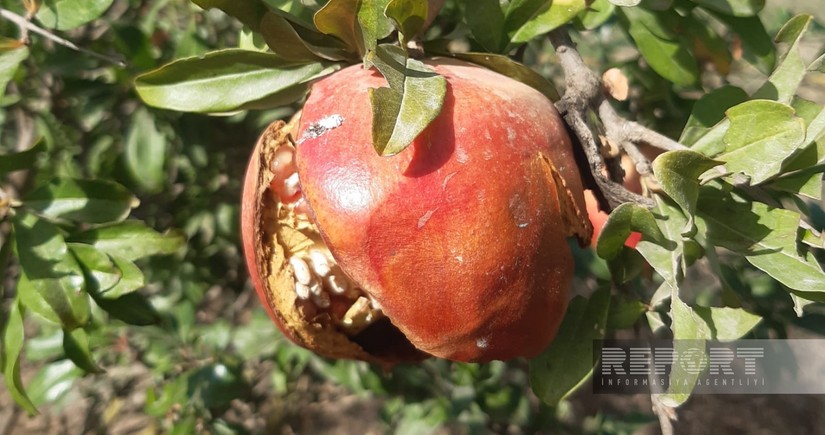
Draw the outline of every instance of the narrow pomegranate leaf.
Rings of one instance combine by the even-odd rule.
[[[185,243],[186,239],[184,234],[179,231],[172,231],[162,234],[146,226],[143,222],[129,220],[117,224],[102,226],[74,234],[69,238],[69,242],[87,243],[115,258],[120,257],[130,261],[149,256],[175,254]]]
[[[105,253],[87,244],[69,242],[67,245],[71,252],[83,268],[85,273],[87,286],[91,286],[100,291],[105,291],[115,286],[121,279],[121,272],[109,256]]]
[[[322,33],[336,37],[347,44],[351,50],[362,55],[366,52],[364,46],[364,42],[358,20],[358,12],[360,0],[330,0],[327,4],[322,7],[314,16],[313,20],[316,28]]]
[[[543,353],[530,361],[530,385],[535,394],[548,405],[554,406],[588,379],[592,373],[595,361],[593,353],[593,341],[604,337],[611,299],[609,288],[605,287],[595,291],[588,300],[578,295],[571,300],[561,325],[554,341]]]
[[[494,53],[501,53],[506,46],[505,42],[507,38],[504,31],[504,12],[500,3],[498,0],[461,0],[464,13],[464,20],[467,24],[474,39],[487,51]]]
[[[19,152],[0,155],[0,174],[4,174],[10,172],[32,168],[39,157],[47,150],[45,142],[41,139],[38,139],[36,143],[30,148]]]
[[[363,39],[363,45],[366,51],[370,51],[375,50],[378,41],[385,38],[390,35],[393,30],[393,25],[384,13],[389,0],[360,1],[358,13],[358,22],[360,26]]]
[[[27,212],[20,210],[13,220],[19,262],[21,270],[21,276],[17,286],[21,299],[27,307],[68,329],[80,327],[86,324],[90,317],[90,305],[88,295],[84,290],[85,282],[83,271],[69,251],[62,234],[58,227]]]
[[[204,9],[216,8],[221,10],[225,13],[240,20],[245,25],[257,33],[260,29],[260,22],[267,10],[266,4],[259,0],[245,0],[241,1],[235,0],[191,0],[196,4]]]
[[[106,371],[99,367],[91,354],[88,335],[85,330],[79,328],[71,331],[63,330],[63,347],[65,355],[79,368],[89,373],[103,373]]]
[[[534,88],[543,94],[552,101],[558,101],[560,96],[554,85],[544,77],[525,65],[515,61],[507,56],[503,55],[488,53],[469,52],[465,53],[439,53],[481,65],[493,71],[500,73],[523,83]]]
[[[24,205],[44,216],[54,219],[62,219],[93,224],[121,221],[126,218],[133,207],[137,206],[137,200],[130,191],[118,183],[102,180],[88,180],[64,178],[57,178],[26,194],[23,198]]]
[[[527,42],[537,37],[545,34],[571,21],[581,12],[587,8],[587,0],[556,0],[548,3],[549,5],[540,9],[534,16],[517,28],[513,29],[509,32],[511,45],[515,45]]]
[[[25,340],[23,322],[23,310],[19,296],[10,305],[3,332],[2,349],[2,367],[4,376],[5,386],[10,395],[18,405],[27,411],[30,415],[34,415],[38,413],[36,408],[26,393],[20,374],[20,357]]]
[[[238,110],[270,108],[291,103],[305,95],[309,82],[339,69],[337,65],[318,62],[302,63],[287,61],[274,54],[234,49],[211,52],[201,57],[182,59],[140,76],[134,82],[139,96],[149,105],[176,111],[218,113]]]
[[[53,0],[43,2],[36,16],[42,25],[48,28],[64,31],[73,29],[81,26],[101,16],[112,4],[114,0]]]
[[[610,260],[619,255],[627,239],[634,230],[661,245],[668,243],[656,222],[654,215],[646,208],[634,203],[623,203],[611,212],[599,236],[596,251],[601,258]]]
[[[765,84],[753,95],[754,99],[765,98],[788,104],[790,104],[800,84],[808,71],[808,64],[802,59],[799,45],[814,18],[809,15],[798,15],[787,22],[778,33],[775,39],[778,43],[790,44],[776,69],[771,75]]]
[[[145,107],[138,107],[132,115],[126,134],[124,148],[124,162],[128,173],[137,186],[146,193],[158,193],[163,190],[167,180],[166,159],[169,142],[167,138],[160,130],[159,120]]]
[[[29,55],[28,47],[24,46],[16,46],[14,40],[10,40],[6,38],[0,38],[0,42],[5,46],[0,51],[0,99],[4,96],[7,85],[12,79],[19,66]]]
[[[655,159],[652,165],[654,173],[663,191],[680,206],[688,218],[683,233],[693,231],[693,216],[696,212],[696,203],[699,192],[699,177],[705,172],[714,167],[718,166],[721,162],[713,160],[697,152],[687,150],[666,152],[660,155]]]
[[[267,12],[260,21],[260,32],[270,49],[281,58],[286,60],[299,62],[304,61],[316,61],[321,60],[307,45],[288,21],[278,14],[271,12]]]
[[[368,59],[382,74],[388,81],[389,87],[370,89],[370,99],[372,104],[373,118],[372,134],[374,147],[379,154],[386,156],[397,154],[407,147],[440,113],[446,93],[446,79],[436,73],[419,61],[406,58],[406,54],[400,47],[389,45],[380,45],[368,55]]]
[[[671,10],[654,12],[638,7],[631,8],[619,8],[619,15],[623,18],[622,22],[642,55],[654,71],[666,79],[678,85],[691,85],[697,83],[699,79],[699,69],[696,59],[685,43],[673,31],[674,27],[672,22],[681,22],[676,12]]]
[[[716,11],[728,15],[743,17],[747,17],[754,16],[764,8],[765,4],[765,0],[690,0],[693,2],[710,10]]]
[[[697,222],[707,235],[709,242],[741,254],[753,265],[766,273],[787,287],[802,292],[825,292],[825,273],[812,254],[799,248],[798,231],[800,223],[800,215],[790,210],[774,208],[762,203],[749,201],[744,197],[734,192],[726,192],[710,187],[704,187],[698,205]]]
[[[617,6],[607,0],[596,0],[589,4],[588,8],[581,12],[576,19],[576,24],[587,30],[592,30],[602,25],[613,16]]]
[[[385,14],[391,21],[393,25],[399,32],[402,46],[406,46],[406,42],[413,38],[423,27],[426,21],[428,14],[428,2],[419,0],[392,0],[386,5]]]
[[[725,152],[715,158],[724,162],[728,172],[740,172],[750,177],[753,185],[761,183],[781,173],[783,162],[805,145],[806,128],[804,120],[796,116],[794,108],[778,102],[763,100],[753,100],[735,106],[727,111],[730,127],[724,136]]]

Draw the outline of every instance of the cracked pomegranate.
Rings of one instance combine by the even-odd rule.
[[[272,124],[259,141],[247,172],[242,216],[244,245],[252,279],[271,315],[288,338],[325,356],[355,358],[388,365],[433,356],[462,361],[484,361],[537,356],[554,338],[567,304],[574,266],[566,239],[573,235],[589,243],[590,232],[580,180],[566,131],[552,103],[539,92],[519,82],[476,65],[453,60],[439,59],[425,61],[448,81],[447,93],[441,113],[403,152],[391,157],[377,156],[372,145],[369,89],[387,85],[380,73],[354,65],[314,83],[298,122]]]

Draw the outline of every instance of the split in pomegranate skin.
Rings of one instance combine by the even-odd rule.
[[[244,209],[260,208],[243,214],[245,247],[253,279],[274,317],[292,340],[328,356],[337,356],[300,336],[326,318],[328,329],[346,337],[375,360],[415,360],[427,355],[462,361],[484,361],[537,356],[554,338],[566,307],[574,265],[565,239],[574,235],[587,242],[590,235],[581,184],[569,140],[554,106],[543,95],[522,83],[472,64],[442,58],[425,62],[448,80],[447,94],[441,113],[406,150],[393,157],[379,157],[372,146],[369,89],[387,85],[379,73],[355,65],[314,83],[293,137],[295,148],[285,143],[257,151],[252,163],[261,172],[247,178]],[[319,232],[304,248],[259,248],[256,243],[289,244],[288,232],[277,228],[285,223],[300,226]],[[287,293],[306,324],[285,320],[274,294]],[[291,280],[270,277],[277,271]],[[246,235],[258,228],[259,237]],[[368,359],[362,354],[345,357]]]

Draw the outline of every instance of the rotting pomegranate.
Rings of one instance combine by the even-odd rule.
[[[246,176],[242,220],[245,252],[254,284],[272,316],[288,338],[325,356],[355,358],[388,365],[433,356],[462,361],[484,361],[536,356],[553,340],[565,310],[574,267],[566,239],[576,235],[582,244],[590,243],[590,231],[580,179],[569,139],[553,104],[537,91],[510,78],[470,63],[436,58],[425,62],[448,81],[447,93],[441,113],[403,152],[389,158],[377,155],[372,145],[369,89],[387,85],[378,71],[353,65],[315,83],[297,122],[272,124],[259,140]]]

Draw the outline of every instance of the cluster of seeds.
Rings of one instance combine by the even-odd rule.
[[[320,245],[292,253],[288,260],[293,273],[297,305],[311,304],[314,317],[327,314],[337,326],[350,335],[356,334],[382,317],[380,305],[355,284],[340,268],[324,246]],[[270,188],[278,201],[289,209],[297,219],[307,219],[308,206],[302,195],[295,160],[295,149],[290,145],[280,145],[273,154],[270,167],[273,175]]]

